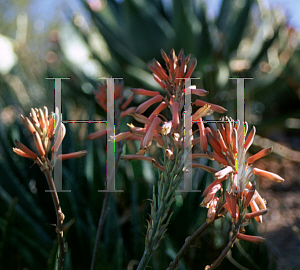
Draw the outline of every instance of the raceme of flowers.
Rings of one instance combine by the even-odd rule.
[[[130,139],[140,140],[140,147],[137,155],[126,155],[121,158],[126,159],[145,159],[145,155],[154,141],[156,141],[158,148],[164,146],[164,151],[167,158],[170,159],[174,158],[174,152],[175,148],[183,148],[184,122],[183,110],[185,98],[185,79],[190,78],[196,66],[197,60],[192,58],[189,68],[190,55],[185,56],[182,49],[176,57],[175,50],[171,50],[169,56],[162,50],[161,52],[166,66],[165,70],[157,60],[153,59],[153,63],[148,65],[153,74],[154,79],[162,87],[162,93],[157,91],[152,91],[136,88],[130,90],[135,94],[150,97],[149,99],[138,106],[135,110],[129,113],[137,122],[141,123],[142,127],[136,127],[131,123],[128,124],[130,130],[116,135],[115,140]],[[192,116],[192,120],[195,121],[214,111],[222,113],[228,111],[224,108],[214,104],[207,103],[198,99],[193,104],[199,107]],[[196,89],[193,85],[191,90],[192,94],[201,97],[206,96],[208,92],[202,89]],[[156,107],[148,117],[143,115],[154,103]],[[165,166],[159,165],[158,161],[151,159],[153,165],[163,171]]]
[[[219,172],[209,167],[203,168],[214,173],[215,180],[205,189],[202,196],[205,197],[200,206],[208,207],[207,221],[211,222],[216,218],[215,214],[220,206],[224,207],[231,216],[234,225],[241,225],[241,232],[243,231],[242,227],[247,224],[252,217],[258,222],[262,223],[262,215],[267,213],[266,203],[255,189],[255,183],[251,176],[255,175],[262,176],[276,182],[282,182],[285,180],[276,174],[253,167],[253,163],[257,160],[271,153],[272,148],[267,148],[247,158],[246,153],[254,140],[255,130],[254,125],[247,137],[248,125],[246,121],[244,125],[238,120],[236,121],[227,117],[221,119],[216,125],[216,129],[208,127],[205,128],[201,122],[201,128],[203,136],[199,140],[207,141],[210,145],[213,152],[201,149],[207,153],[201,154],[192,154],[192,158],[203,157],[215,160],[219,163],[222,168]],[[257,243],[263,242],[265,240],[258,236],[246,236],[238,232],[237,238],[250,241]],[[229,178],[230,184],[228,190],[225,191],[225,201],[221,192],[219,197],[215,195],[219,190],[223,190],[222,182]],[[248,213],[247,208],[250,205],[252,213]],[[194,164],[195,168],[198,165]]]

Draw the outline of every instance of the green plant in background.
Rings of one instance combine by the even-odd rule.
[[[123,91],[125,99],[130,96],[129,88],[146,88],[166,95],[149,73],[147,63],[153,58],[162,60],[159,51],[161,47],[166,51],[183,48],[199,61],[194,73],[194,77],[201,77],[201,81],[192,81],[211,92],[201,101],[220,104],[228,109],[228,116],[235,118],[236,87],[228,77],[254,77],[246,85],[246,117],[249,124],[255,124],[259,135],[265,136],[285,127],[285,119],[299,117],[299,111],[297,90],[300,77],[296,71],[298,66],[297,33],[285,25],[283,17],[279,12],[265,8],[259,1],[223,1],[219,14],[215,20],[207,19],[205,3],[195,1],[140,1],[126,0],[120,3],[111,0],[90,2],[72,18],[73,28],[68,34],[59,26],[49,34],[51,43],[47,43],[47,53],[33,54],[28,43],[13,43],[19,63],[7,74],[1,74],[0,120],[0,169],[2,173],[0,180],[0,226],[1,230],[0,249],[0,267],[7,269],[26,267],[30,269],[55,269],[57,245],[52,224],[57,222],[50,193],[44,193],[48,188],[41,172],[35,165],[29,169],[32,160],[19,158],[11,150],[15,139],[34,148],[31,138],[18,119],[18,115],[27,113],[31,107],[53,106],[53,90],[44,77],[72,77],[62,85],[62,105],[63,119],[85,120],[92,119],[105,120],[105,110],[94,106],[92,90],[97,88],[98,78],[103,76],[124,77],[125,86]],[[86,141],[86,136],[99,129],[95,124],[78,124],[68,123],[63,148],[64,153],[88,149],[89,155],[81,159],[65,161],[63,168],[63,187],[73,192],[59,195],[68,229],[65,234],[68,250],[65,257],[64,269],[88,269],[91,264],[98,220],[104,206],[102,194],[96,192],[105,188],[105,140],[100,138],[93,142]],[[153,186],[161,173],[152,170],[152,159],[147,153],[147,162],[121,160],[116,175],[116,184],[127,192],[111,196],[107,201],[108,209],[94,269],[134,269],[141,257],[144,250],[145,239],[142,234],[145,222],[151,209],[145,200],[153,196]],[[166,269],[175,258],[187,235],[192,235],[207,218],[206,211],[198,207],[202,200],[197,193],[191,193],[186,196],[177,196],[170,210],[173,214],[166,236],[148,263],[155,269]],[[229,241],[227,236],[231,228],[231,219],[227,217],[216,219],[199,240],[193,240],[198,249],[192,250],[180,261],[179,269],[197,269],[216,259]],[[236,262],[249,268],[271,269],[276,262],[269,261],[266,245],[255,246],[241,241],[236,243],[219,268],[229,269],[234,257]],[[68,56],[72,46],[65,39],[72,41],[79,34],[83,39],[83,45],[89,52],[88,63],[74,64]],[[194,170],[194,189],[202,190],[214,180],[212,174],[201,170]],[[129,139],[121,150],[126,155],[138,153],[139,145]],[[123,114],[125,118],[120,125],[120,130],[125,130],[132,119],[124,114],[135,111],[131,109]],[[213,166],[215,170],[219,169],[216,163],[210,160],[201,159],[200,166]],[[131,103],[136,107],[144,101],[144,95],[136,95]],[[250,222],[246,234],[257,235],[254,223]],[[206,260],[199,262],[198,258],[206,249],[210,250]],[[160,157],[155,155],[151,147],[148,151],[162,167]],[[142,114],[149,117],[149,110]],[[130,128],[131,132],[140,132]],[[40,59],[40,54],[46,57]]]
[[[155,88],[147,72],[147,63],[151,58],[161,59],[157,52],[163,47],[167,52],[173,48],[178,51],[182,48],[191,53],[196,59],[200,60],[195,73],[196,77],[201,77],[204,87],[211,90],[209,99],[228,108],[230,116],[235,117],[235,87],[229,77],[252,77],[256,79],[246,83],[246,114],[249,122],[257,125],[258,130],[265,133],[278,127],[284,128],[284,119],[274,114],[274,106],[283,106],[291,101],[296,109],[296,85],[292,86],[290,74],[298,81],[298,77],[293,71],[296,64],[291,58],[298,44],[296,31],[285,26],[284,15],[281,11],[267,8],[259,1],[223,1],[218,17],[214,20],[207,18],[205,5],[204,1],[149,1],[145,0],[141,1],[130,0],[119,3],[115,1],[102,1],[97,1],[90,1],[90,6],[84,2],[92,17],[87,21],[92,24],[87,26],[82,15],[75,15],[74,20],[74,25],[85,40],[94,57],[110,75],[124,78],[128,85],[135,86],[138,82],[141,87]],[[299,115],[298,109],[292,111],[285,107],[286,115]],[[261,123],[264,119],[264,130],[261,129]],[[281,102],[284,97],[285,103]],[[96,2],[100,5],[93,5]]]

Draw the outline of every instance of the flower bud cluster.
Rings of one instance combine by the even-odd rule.
[[[128,125],[130,129],[129,132],[124,132],[115,136],[115,140],[131,139],[140,141],[140,148],[136,155],[136,159],[145,155],[152,144],[153,140],[156,141],[158,147],[163,147],[165,156],[171,160],[174,158],[174,152],[176,148],[183,150],[184,124],[184,117],[183,110],[185,99],[185,79],[190,78],[195,68],[197,63],[196,59],[192,59],[188,69],[187,65],[190,61],[190,55],[185,56],[182,49],[176,57],[173,48],[168,56],[162,49],[161,53],[165,63],[165,69],[157,60],[153,59],[153,63],[148,65],[153,74],[155,80],[167,94],[166,96],[158,91],[153,91],[137,88],[131,89],[132,93],[138,95],[142,95],[150,97],[149,99],[138,106],[134,111],[128,113],[138,122],[142,124],[142,127],[136,127],[132,124]],[[220,112],[226,112],[227,110],[220,106],[213,104],[208,104],[199,100],[193,104],[199,107],[192,116],[192,121],[197,121],[213,110]],[[208,94],[207,90],[199,89],[192,85],[190,93],[202,97]],[[143,115],[153,104],[157,105],[149,116]],[[121,158],[126,159],[126,155]],[[167,116],[171,114],[171,117]]]
[[[63,160],[73,158],[78,158],[83,156],[87,154],[87,151],[82,151],[56,156],[55,154],[58,150],[66,133],[65,125],[61,122],[60,125],[55,127],[55,123],[59,122],[58,109],[55,115],[52,111],[49,115],[48,113],[48,109],[45,105],[43,109],[32,108],[30,112],[29,117],[25,117],[21,114],[21,120],[24,125],[30,132],[34,140],[37,151],[33,151],[28,148],[23,144],[15,140],[16,147],[13,148],[13,150],[17,155],[28,158],[32,159],[38,163],[40,167],[44,164],[49,165],[48,155],[51,149],[51,162],[54,163],[57,158]],[[53,144],[53,138],[55,134],[57,134],[57,138]]]

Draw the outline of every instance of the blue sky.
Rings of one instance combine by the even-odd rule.
[[[287,17],[287,21],[289,25],[295,28],[300,31],[300,0],[260,0],[265,6],[269,5],[271,7],[277,7],[285,11],[285,13]],[[206,0],[207,6],[207,11],[209,16],[215,16],[218,14],[220,6],[221,6],[222,0]]]
[[[41,20],[44,22],[46,30],[49,22],[59,22],[63,17],[64,19],[66,13],[70,14],[70,10],[74,12],[78,11],[83,12],[83,5],[80,0],[60,1],[62,0],[32,0],[29,5],[29,16],[31,20],[31,23],[33,23],[37,20]],[[272,7],[280,7],[285,11],[287,18],[288,24],[300,31],[300,0],[258,0],[265,5],[269,5]],[[203,0],[206,1],[208,15],[211,17],[217,15],[221,4],[223,0]],[[7,8],[4,15],[6,21],[16,17],[17,11],[12,8]],[[44,29],[40,29],[42,33]],[[7,2],[6,5],[10,5]]]

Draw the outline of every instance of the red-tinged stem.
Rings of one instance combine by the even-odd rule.
[[[217,219],[223,216],[224,206],[225,203],[223,202],[218,208],[215,215],[214,219],[209,222],[205,221],[197,230],[197,231],[186,240],[184,244],[181,248],[174,260],[170,264],[169,268],[166,270],[175,270],[178,268],[181,257],[187,252],[190,247],[191,243],[207,229],[209,225],[210,225]]]
[[[197,230],[197,231],[186,240],[184,244],[181,248],[177,255],[171,264],[168,270],[175,270],[178,268],[181,257],[187,252],[190,247],[190,246],[195,239],[202,234],[205,229],[207,229],[210,224],[212,224],[213,223],[208,223],[206,220]]]
[[[213,264],[208,269],[212,270],[216,268],[221,262],[224,258],[228,252],[232,247],[237,237],[237,233],[236,231],[232,238],[228,244],[222,252],[221,254]]]
[[[63,225],[64,215],[62,212],[58,196],[53,179],[51,174],[51,170],[52,169],[48,168],[47,169],[43,171],[46,177],[48,184],[49,188],[51,191],[51,193],[55,208],[57,220],[56,231],[58,239],[59,252],[57,260],[57,268],[58,270],[62,270],[63,269],[63,265],[65,253],[65,246],[63,236]]]

